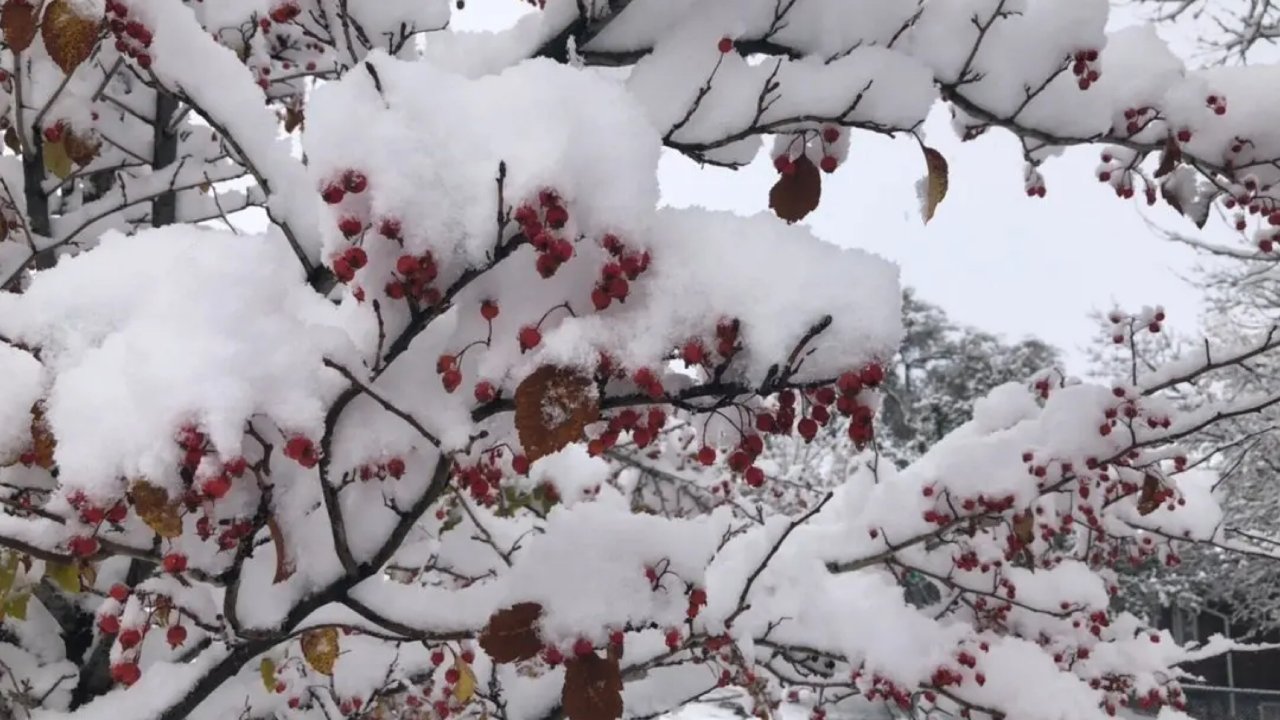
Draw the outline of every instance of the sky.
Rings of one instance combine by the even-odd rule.
[[[1201,295],[1190,281],[1203,257],[1187,247],[1161,237],[1148,222],[1192,236],[1229,243],[1234,239],[1211,220],[1204,233],[1166,207],[1148,208],[1141,199],[1122,200],[1096,178],[1099,148],[1072,149],[1042,165],[1048,197],[1032,199],[1024,195],[1022,158],[1015,138],[997,129],[965,144],[951,131],[947,111],[940,105],[925,125],[925,140],[949,159],[950,191],[928,226],[922,222],[914,185],[926,170],[918,144],[909,138],[891,139],[865,132],[854,133],[849,159],[836,173],[824,177],[822,204],[803,222],[825,241],[870,251],[899,264],[904,284],[915,288],[921,298],[941,306],[954,320],[1014,339],[1033,335],[1063,349],[1069,370],[1086,372],[1084,349],[1094,341],[1097,330],[1090,311],[1163,305],[1173,330],[1193,335],[1199,326]],[[702,167],[678,154],[668,152],[659,169],[664,203],[754,214],[767,209],[769,189],[777,177],[766,154],[741,171]],[[501,29],[528,10],[519,0],[468,0],[465,10],[455,14],[455,30]],[[1143,20],[1133,10],[1119,9],[1112,19],[1115,28]],[[1175,48],[1186,41],[1174,36]]]

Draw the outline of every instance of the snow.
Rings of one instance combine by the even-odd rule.
[[[333,374],[320,367],[320,356],[327,350],[343,351],[345,340],[333,323],[332,310],[304,286],[300,269],[286,246],[266,238],[175,226],[128,236],[109,234],[93,252],[62,261],[56,269],[40,275],[22,295],[0,295],[0,333],[44,349],[42,360],[54,375],[46,402],[48,422],[58,442],[56,454],[62,484],[104,499],[120,496],[119,478],[146,477],[154,483],[174,487],[180,450],[174,438],[179,425],[198,423],[224,457],[240,456],[245,418],[262,412],[293,432],[317,433],[324,411],[324,399],[334,392]],[[277,313],[262,313],[261,308],[279,308]]]

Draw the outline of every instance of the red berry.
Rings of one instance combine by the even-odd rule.
[[[69,548],[72,553],[79,557],[88,557],[97,553],[99,548],[99,544],[96,538],[87,536],[75,536],[69,542]]]
[[[130,595],[130,591],[128,587],[122,584],[117,583],[110,588],[109,595],[110,597],[118,602],[125,602]]]
[[[528,474],[530,467],[530,462],[527,456],[520,454],[514,456],[512,460],[512,468],[517,474],[524,475]]]
[[[206,496],[212,499],[219,499],[225,496],[229,492],[231,485],[230,479],[225,475],[219,475],[204,482],[201,489]]]
[[[573,650],[574,654],[580,657],[583,657],[594,654],[594,647],[592,642],[585,638],[578,638],[573,645]]]
[[[186,556],[180,553],[170,553],[164,556],[162,563],[166,572],[173,574],[177,574],[183,572],[187,566],[187,560]]]
[[[682,350],[682,357],[685,363],[692,365],[701,365],[705,360],[705,351],[700,341],[696,340],[688,340],[685,344]]]
[[[345,192],[342,187],[336,184],[329,184],[324,187],[321,192],[322,199],[329,204],[336,204],[341,203],[345,196]]]
[[[102,616],[99,620],[98,627],[101,632],[106,635],[114,635],[119,632],[120,627],[119,618],[113,614]]]
[[[397,239],[401,238],[402,228],[400,221],[395,218],[385,218],[379,224],[379,233],[385,237],[392,239]]]
[[[1272,253],[1274,245],[1272,239],[1261,239],[1258,244],[1260,251],[1264,253]]]
[[[525,326],[518,332],[518,340],[522,353],[538,346],[541,342],[542,337],[539,328],[532,326]]]
[[[837,142],[840,136],[840,131],[839,127],[829,126],[823,129],[823,138],[826,143],[831,144]]]
[[[554,667],[560,664],[564,661],[563,653],[556,646],[549,646],[542,652],[542,659],[549,665]]]
[[[674,628],[667,631],[665,638],[665,642],[669,649],[675,650],[681,645],[681,635],[679,630]]]
[[[716,457],[716,453],[715,449],[709,446],[704,446],[697,452],[697,459],[702,465],[707,466],[714,464]]]
[[[486,380],[482,380],[475,385],[474,391],[474,395],[477,401],[481,403],[487,403],[493,401],[496,396],[496,391],[492,383]]]
[[[460,371],[455,368],[451,368],[442,374],[442,384],[447,393],[453,393],[460,385],[462,381],[462,375]]]
[[[59,120],[59,122],[44,129],[43,133],[46,140],[51,143],[56,143],[62,141],[65,131],[65,124]]]
[[[116,664],[111,667],[111,673],[112,679],[121,684],[128,686],[135,684],[140,678],[141,673],[138,665],[133,662],[122,662]]]
[[[872,387],[879,385],[884,380],[884,370],[882,366],[876,363],[873,363],[866,366],[861,370],[860,375],[861,382],[865,385]]]
[[[818,430],[818,424],[813,418],[802,418],[797,425],[797,429],[800,435],[804,438],[806,442],[812,441],[816,435]]]
[[[398,479],[402,477],[406,470],[406,465],[403,459],[396,457],[392,457],[386,464],[386,470],[388,475],[394,479]]]
[[[591,298],[593,306],[597,311],[602,311],[608,308],[611,304],[613,299],[607,290],[604,287],[598,286],[591,292]]]
[[[313,452],[313,444],[311,440],[303,436],[294,436],[287,441],[284,452],[285,456],[295,460]]]
[[[786,175],[790,175],[794,173],[795,168],[793,160],[787,154],[783,154],[774,159],[774,168],[781,174]]]
[[[820,168],[827,173],[832,173],[837,169],[838,163],[837,159],[832,156],[824,156],[820,162]]]
[[[344,254],[344,259],[355,269],[360,269],[367,265],[368,257],[366,251],[360,247],[350,247]]]
[[[346,236],[350,237],[358,235],[362,231],[364,226],[362,221],[357,217],[348,215],[340,218],[338,225],[339,230]]]
[[[136,646],[141,642],[142,636],[140,631],[135,628],[129,628],[119,634],[118,641],[123,649],[130,649]]]
[[[568,211],[561,205],[554,205],[546,209],[545,220],[547,225],[553,229],[562,229],[569,219]]]
[[[404,284],[392,281],[385,286],[384,291],[388,298],[394,300],[398,300],[404,298],[405,294]]]
[[[432,663],[437,666],[443,664],[445,657],[444,653],[440,650],[434,650],[431,654],[430,658]]]
[[[496,302],[489,300],[484,300],[481,305],[481,314],[484,319],[491,321],[499,315],[499,307]]]
[[[364,174],[354,170],[348,170],[342,175],[343,188],[348,193],[357,194],[366,190],[368,186],[367,178]]]
[[[417,257],[410,255],[402,255],[397,259],[396,266],[396,271],[401,275],[407,277],[411,277],[417,274],[421,269],[421,263]]]
[[[765,478],[763,470],[755,465],[747,469],[745,473],[745,479],[748,485],[752,487],[760,487],[764,484]]]
[[[726,54],[733,51],[734,47],[734,42],[731,38],[723,37],[718,41],[718,48],[719,52]]]
[[[171,648],[176,648],[184,644],[187,638],[188,632],[184,625],[173,625],[168,630],[166,634],[166,640]]]

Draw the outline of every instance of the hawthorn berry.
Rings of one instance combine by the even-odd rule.
[[[209,479],[204,482],[201,487],[203,494],[212,499],[221,499],[229,492],[231,485],[230,479],[225,475],[220,475]]]
[[[462,375],[460,371],[455,368],[451,368],[443,373],[441,377],[442,384],[447,393],[453,393],[460,385],[462,381]]]
[[[735,44],[732,38],[726,37],[722,37],[718,43],[718,49],[720,53],[725,54],[732,52]]]
[[[583,657],[594,654],[594,647],[592,642],[585,638],[578,638],[573,645],[573,650],[574,654],[580,657]]]
[[[111,598],[122,603],[126,601],[130,594],[129,588],[123,584],[117,583],[112,586],[108,593]]]
[[[113,680],[126,686],[130,686],[136,683],[140,678],[141,673],[138,665],[134,662],[125,661],[111,665],[111,676]]]
[[[98,622],[98,629],[105,635],[114,635],[119,632],[120,628],[119,618],[113,614],[101,616]]]
[[[492,383],[486,380],[482,380],[475,385],[474,390],[474,395],[477,401],[481,403],[487,403],[493,401],[496,396],[496,391]]]
[[[515,472],[520,475],[527,475],[530,469],[530,462],[527,456],[523,454],[517,454],[512,459],[512,467]]]
[[[497,303],[491,300],[486,300],[481,303],[481,314],[484,319],[488,321],[494,320],[499,314],[499,307]]]
[[[540,330],[536,327],[532,326],[525,326],[518,332],[518,341],[522,353],[537,347],[541,342],[542,338]]]
[[[329,184],[324,187],[321,192],[322,199],[328,204],[334,205],[342,202],[345,196],[345,190],[340,186],[336,184]]]
[[[406,470],[406,465],[403,459],[398,457],[394,457],[386,462],[386,470],[388,475],[394,479],[398,479],[402,477]]]
[[[168,630],[166,634],[166,640],[171,648],[176,648],[184,644],[187,638],[188,632],[184,625],[173,625]]]
[[[130,649],[136,646],[141,642],[142,636],[141,632],[135,628],[128,628],[119,633],[118,641],[123,649]]]
[[[343,188],[347,193],[356,194],[363,192],[367,189],[368,185],[367,177],[361,172],[353,170],[348,170],[343,174],[342,179]]]
[[[837,168],[838,162],[835,157],[827,155],[823,157],[820,162],[820,167],[822,171],[829,174],[834,172]]]
[[[169,553],[164,556],[162,564],[165,571],[172,574],[177,574],[183,572],[187,567],[187,558],[184,554],[178,553]]]
[[[363,229],[363,222],[355,216],[348,215],[340,218],[338,225],[339,230],[345,236],[350,237],[358,235]]]
[[[705,466],[713,465],[716,459],[716,453],[715,449],[709,446],[704,446],[697,452],[697,458],[700,463]]]

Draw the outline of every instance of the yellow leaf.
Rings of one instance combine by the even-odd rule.
[[[40,27],[42,37],[49,55],[65,74],[69,75],[82,63],[90,57],[98,41],[101,20],[82,16],[76,6],[69,0],[53,0],[45,8],[45,12]]]
[[[261,661],[259,670],[263,684],[268,692],[274,692],[277,681],[275,675],[275,663],[269,658],[265,658]]]
[[[151,484],[144,480],[134,482],[129,491],[133,501],[135,511],[141,520],[163,538],[174,538],[182,535],[183,525],[181,514],[181,503],[177,501],[170,502],[168,492],[163,488]]]
[[[4,552],[0,554],[0,599],[3,599],[10,591],[16,579],[19,560],[18,554],[14,552]]]
[[[3,609],[4,616],[19,620],[26,620],[28,604],[31,596],[30,592],[25,591],[20,593],[9,596],[5,602]]]
[[[928,223],[933,217],[938,206],[946,196],[949,182],[949,175],[948,162],[942,154],[933,148],[927,146],[923,148],[927,165],[928,174],[922,182],[923,186],[920,191],[924,221]]]
[[[325,675],[332,675],[339,649],[338,630],[333,627],[326,627],[305,632],[302,636],[301,646],[304,657],[309,665],[318,672]]]
[[[46,170],[60,179],[65,179],[71,174],[73,164],[63,142],[46,142],[43,147],[43,157]]]
[[[476,677],[470,665],[460,658],[455,661],[455,668],[459,673],[459,678],[453,689],[453,695],[458,702],[464,704],[468,702],[474,694],[476,686]]]
[[[44,575],[65,591],[71,593],[77,593],[81,591],[80,568],[74,564],[47,562]]]

